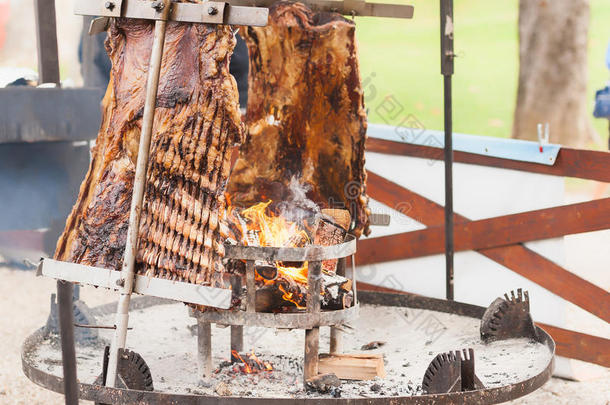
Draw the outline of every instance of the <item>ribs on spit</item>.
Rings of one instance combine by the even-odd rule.
[[[229,182],[228,191],[233,203],[247,207],[266,200],[283,201],[289,192],[291,182],[294,177],[310,188],[307,196],[322,208],[348,209],[354,224],[349,231],[355,235],[368,234],[369,215],[364,158],[366,131],[366,118],[357,55],[354,23],[336,13],[321,12],[315,13],[301,3],[281,1],[271,6],[268,25],[264,27],[244,27],[241,32],[249,48],[249,93],[246,119],[247,135]]]
[[[230,26],[168,22],[148,165],[147,181],[139,230],[139,247],[136,260],[136,271],[141,274],[200,284],[220,285],[223,271],[224,237],[225,186],[230,172],[230,153],[234,145],[242,140],[243,130],[240,118],[236,83],[229,71],[229,60],[236,41]],[[116,18],[110,25],[106,46],[112,65],[109,85],[102,103],[103,119],[92,155],[91,164],[56,250],[55,259],[111,269],[120,269],[124,250],[145,95],[146,80],[153,34],[153,22],[141,20]]]

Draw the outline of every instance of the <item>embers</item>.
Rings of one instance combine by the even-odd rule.
[[[255,374],[263,372],[269,372],[273,371],[273,367],[271,363],[267,361],[260,360],[255,354],[254,349],[248,354],[241,354],[234,350],[231,351],[231,361],[234,365],[233,366],[233,371],[248,374]]]

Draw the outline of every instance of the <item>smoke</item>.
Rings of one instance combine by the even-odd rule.
[[[311,185],[302,183],[300,179],[295,176],[292,177],[288,187],[288,194],[284,201],[278,202],[277,206],[277,210],[279,214],[288,220],[296,223],[300,223],[316,221],[320,216],[320,209],[318,205],[307,197],[307,192],[311,190]]]

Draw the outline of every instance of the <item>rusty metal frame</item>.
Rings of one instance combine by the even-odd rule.
[[[266,26],[268,18],[268,9],[260,7],[254,7],[233,5],[226,2],[208,1],[202,3],[172,3],[168,17],[168,21],[175,21],[179,22],[242,25]],[[161,6],[162,2],[145,0],[75,0],[74,13],[78,15],[97,16],[104,18],[114,18],[118,17],[154,20],[162,20]],[[105,23],[98,26],[104,27]],[[93,23],[92,27],[98,25]]]
[[[311,245],[303,247],[267,247],[232,245],[225,245],[225,257],[231,259],[251,260],[274,261],[293,261],[297,262],[310,261],[318,261],[334,259],[345,257],[356,253],[356,238],[352,235],[347,235],[345,242],[331,246]]]
[[[373,3],[362,0],[303,0],[302,3],[306,4],[312,11],[323,12],[337,12],[346,15],[364,17],[372,17],[395,18],[409,19],[413,18],[414,8],[412,5],[384,3]],[[227,0],[231,5],[235,5],[263,7],[270,7],[278,0]]]
[[[395,405],[399,404],[422,405],[454,404],[461,403],[491,404],[505,402],[528,394],[541,387],[551,377],[554,362],[552,358],[544,369],[537,375],[523,381],[505,386],[465,392],[404,397],[362,398],[318,398],[312,399],[223,397],[192,394],[179,394],[121,389],[83,383],[78,384],[80,399],[115,404],[145,403],[161,405],[178,403],[189,405],[212,403],[223,405],[262,405],[267,404],[288,405],[313,403],[326,405]],[[484,307],[453,301],[449,301],[410,294],[394,294],[366,291],[361,291],[358,296],[362,303],[432,310],[476,318],[480,318],[485,311]],[[59,393],[63,393],[63,379],[35,367],[30,354],[44,338],[43,330],[39,329],[24,340],[21,355],[23,372],[33,382],[43,387]],[[555,344],[549,335],[542,329],[537,327],[541,340],[551,353],[555,354]],[[160,301],[152,301],[147,297],[138,297],[131,301],[135,306],[144,307],[156,304]],[[100,307],[97,311],[112,312],[109,306],[105,311]]]
[[[202,312],[191,309],[189,309],[189,314],[198,320],[223,325],[257,326],[270,328],[285,329],[309,329],[320,326],[328,326],[340,324],[353,320],[358,316],[359,304],[354,304],[353,306],[342,310],[323,311],[315,313],[270,313],[221,310],[208,311]]]

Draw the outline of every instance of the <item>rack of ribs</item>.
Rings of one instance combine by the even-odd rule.
[[[168,22],[148,165],[147,181],[138,236],[139,246],[136,261],[136,271],[140,274],[200,284],[220,285],[223,271],[224,239],[225,186],[230,172],[230,157],[233,146],[241,142],[244,131],[240,118],[236,83],[229,71],[229,60],[235,44],[234,34],[230,26]],[[154,22],[141,20],[115,18],[111,24],[106,45],[112,64],[110,82],[102,103],[103,117],[101,127],[92,154],[91,164],[63,233],[58,241],[55,259],[111,269],[120,269],[124,250],[142,117]]]
[[[234,205],[249,206],[267,199],[281,201],[285,200],[292,177],[311,188],[307,196],[322,208],[335,208],[348,209],[355,223],[350,232],[358,236],[362,233],[368,234],[369,215],[364,158],[366,131],[366,118],[357,55],[354,22],[336,13],[322,12],[314,13],[304,4],[282,1],[270,6],[269,21],[267,27],[244,27],[240,32],[248,45],[250,69],[247,113],[246,117],[247,135],[229,181],[228,192]]]

